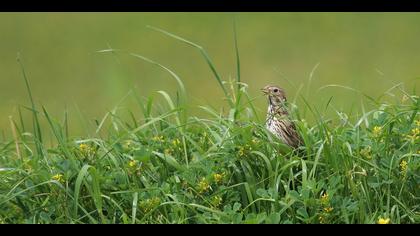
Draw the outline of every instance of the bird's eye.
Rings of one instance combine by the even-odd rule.
[[[278,92],[278,89],[276,89],[272,90],[276,93]]]

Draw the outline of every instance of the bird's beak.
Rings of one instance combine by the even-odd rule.
[[[267,88],[261,88],[261,90],[266,96],[269,92]]]

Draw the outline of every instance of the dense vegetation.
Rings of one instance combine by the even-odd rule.
[[[157,65],[169,73],[178,83],[180,89],[175,98],[164,91],[159,91],[167,104],[156,104],[153,99],[136,97],[143,114],[132,114],[132,120],[122,120],[115,110],[108,113],[97,124],[97,135],[93,137],[70,137],[67,119],[60,121],[53,118],[44,107],[38,107],[33,101],[29,80],[23,72],[32,107],[24,107],[32,113],[32,124],[27,124],[23,115],[10,121],[14,136],[0,144],[0,223],[416,223],[420,222],[420,180],[419,176],[420,156],[420,100],[416,94],[410,94],[396,86],[388,92],[396,90],[404,94],[403,98],[388,103],[384,98],[374,99],[366,96],[366,101],[377,108],[354,115],[338,112],[336,117],[326,118],[322,111],[327,109],[314,106],[302,96],[298,96],[306,105],[299,108],[290,103],[291,113],[306,144],[297,151],[292,150],[265,130],[264,118],[259,117],[247,92],[247,85],[240,81],[240,62],[237,56],[237,81],[223,82],[204,48],[177,36],[155,29],[197,48],[202,53],[224,93],[229,109],[222,111],[206,106],[200,107],[210,115],[204,118],[189,115],[187,107],[188,97],[182,81],[173,71],[140,55],[130,55]],[[54,143],[46,142],[44,133],[48,129],[55,135]],[[46,121],[49,126],[43,128],[40,121]]]

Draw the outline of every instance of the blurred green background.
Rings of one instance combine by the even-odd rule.
[[[16,119],[18,115],[16,109],[18,105],[30,105],[16,56],[19,51],[27,72],[36,102],[43,105],[56,117],[62,119],[65,108],[69,110],[72,134],[83,133],[86,123],[102,118],[105,113],[113,108],[131,89],[141,96],[157,95],[156,90],[177,91],[176,83],[167,73],[148,63],[123,54],[116,57],[111,54],[99,54],[94,52],[110,47],[144,55],[171,68],[184,80],[188,91],[191,106],[208,105],[219,107],[226,105],[222,98],[222,93],[200,53],[194,48],[149,29],[145,25],[152,25],[182,36],[205,47],[224,80],[235,77],[235,59],[232,17],[236,16],[239,48],[242,66],[242,80],[249,85],[249,91],[252,97],[260,96],[259,89],[267,84],[277,84],[283,86],[292,99],[301,84],[307,84],[310,73],[316,64],[320,63],[313,76],[310,91],[304,86],[303,93],[309,92],[312,100],[321,106],[333,95],[333,106],[337,109],[349,109],[360,105],[360,94],[340,88],[328,88],[320,91],[316,90],[325,84],[338,84],[358,89],[374,97],[382,94],[396,83],[404,82],[407,90],[412,91],[420,75],[420,13],[415,13],[0,13],[0,131],[10,132],[8,117],[12,116]],[[131,97],[121,103],[121,109],[141,113]],[[266,101],[262,96],[255,100],[262,114],[266,111]]]

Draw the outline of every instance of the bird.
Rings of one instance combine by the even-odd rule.
[[[303,141],[297,130],[295,125],[290,116],[288,111],[286,94],[283,88],[273,85],[268,85],[260,90],[268,97],[268,106],[266,124],[266,128],[272,133],[286,144],[294,149],[296,149],[303,144]]]

